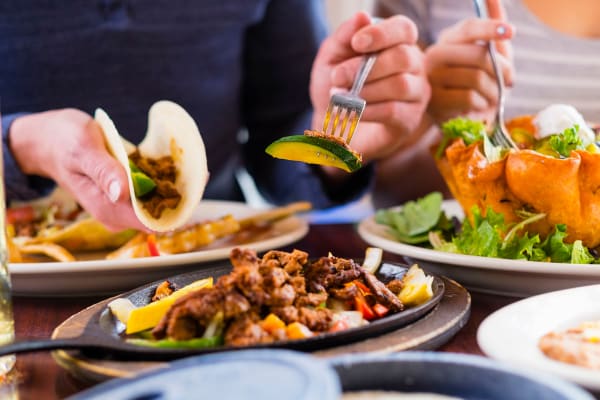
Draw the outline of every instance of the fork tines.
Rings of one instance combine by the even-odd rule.
[[[365,100],[347,93],[343,94],[336,94],[332,95],[324,120],[323,127],[323,132],[329,135],[336,136],[343,140],[348,144],[351,140],[366,104]],[[345,131],[349,124],[348,132]]]

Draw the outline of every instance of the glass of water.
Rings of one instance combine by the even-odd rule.
[[[0,346],[14,341],[14,323],[12,307],[11,286],[10,274],[8,268],[8,251],[6,235],[6,208],[5,199],[4,170],[2,152],[2,142],[0,136]],[[6,374],[13,368],[15,361],[15,355],[0,357],[0,375]],[[0,114],[0,127],[1,125],[1,112]]]

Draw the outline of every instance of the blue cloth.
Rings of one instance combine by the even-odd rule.
[[[211,177],[205,193],[205,198],[243,200],[234,178],[234,171],[243,164],[254,178],[261,193],[270,202],[281,203],[302,199],[311,200],[316,208],[328,207],[360,196],[370,181],[371,171],[367,169],[358,173],[345,189],[334,194],[326,192],[315,169],[304,164],[273,159],[263,152],[267,145],[280,136],[301,133],[310,126],[311,106],[308,90],[311,65],[319,45],[326,34],[322,3],[317,0],[69,0],[61,1],[35,0],[3,0],[0,4],[0,93],[2,97],[3,134],[5,138],[11,120],[19,113],[74,107],[92,114],[96,107],[102,107],[113,119],[121,134],[136,144],[145,136],[147,110],[156,100],[169,99],[183,106],[198,124],[206,146]],[[48,190],[47,182],[39,177],[25,177],[4,149],[8,198],[30,198]],[[247,138],[240,138],[239,132],[247,128]],[[20,188],[26,182],[28,190]]]

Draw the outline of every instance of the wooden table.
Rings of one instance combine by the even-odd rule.
[[[91,386],[70,376],[66,371],[59,367],[49,353],[35,353],[18,356],[16,368],[16,382],[0,390],[0,398],[5,398],[10,390],[17,391],[19,400],[36,399],[52,400],[65,398]],[[102,298],[34,298],[16,297],[14,301],[16,335],[18,339],[29,338],[46,338],[50,336],[55,327],[71,315],[97,302]],[[340,224],[338,225],[313,225],[307,237],[284,250],[296,248],[306,251],[312,255],[326,255],[330,250],[334,255],[350,258],[363,256],[367,244],[357,235],[354,225]],[[492,312],[516,300],[515,298],[475,293],[471,293],[472,297],[471,316],[468,323],[458,334],[437,351],[477,354],[482,355],[476,341],[477,328],[482,320]],[[385,253],[385,259],[402,261],[401,257]]]

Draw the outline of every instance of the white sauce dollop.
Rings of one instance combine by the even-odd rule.
[[[588,126],[583,117],[573,106],[564,104],[553,104],[538,112],[534,120],[540,138],[563,132],[566,128],[571,128],[575,125],[579,125],[578,135],[582,140],[584,148],[595,141],[595,135],[593,130]]]

